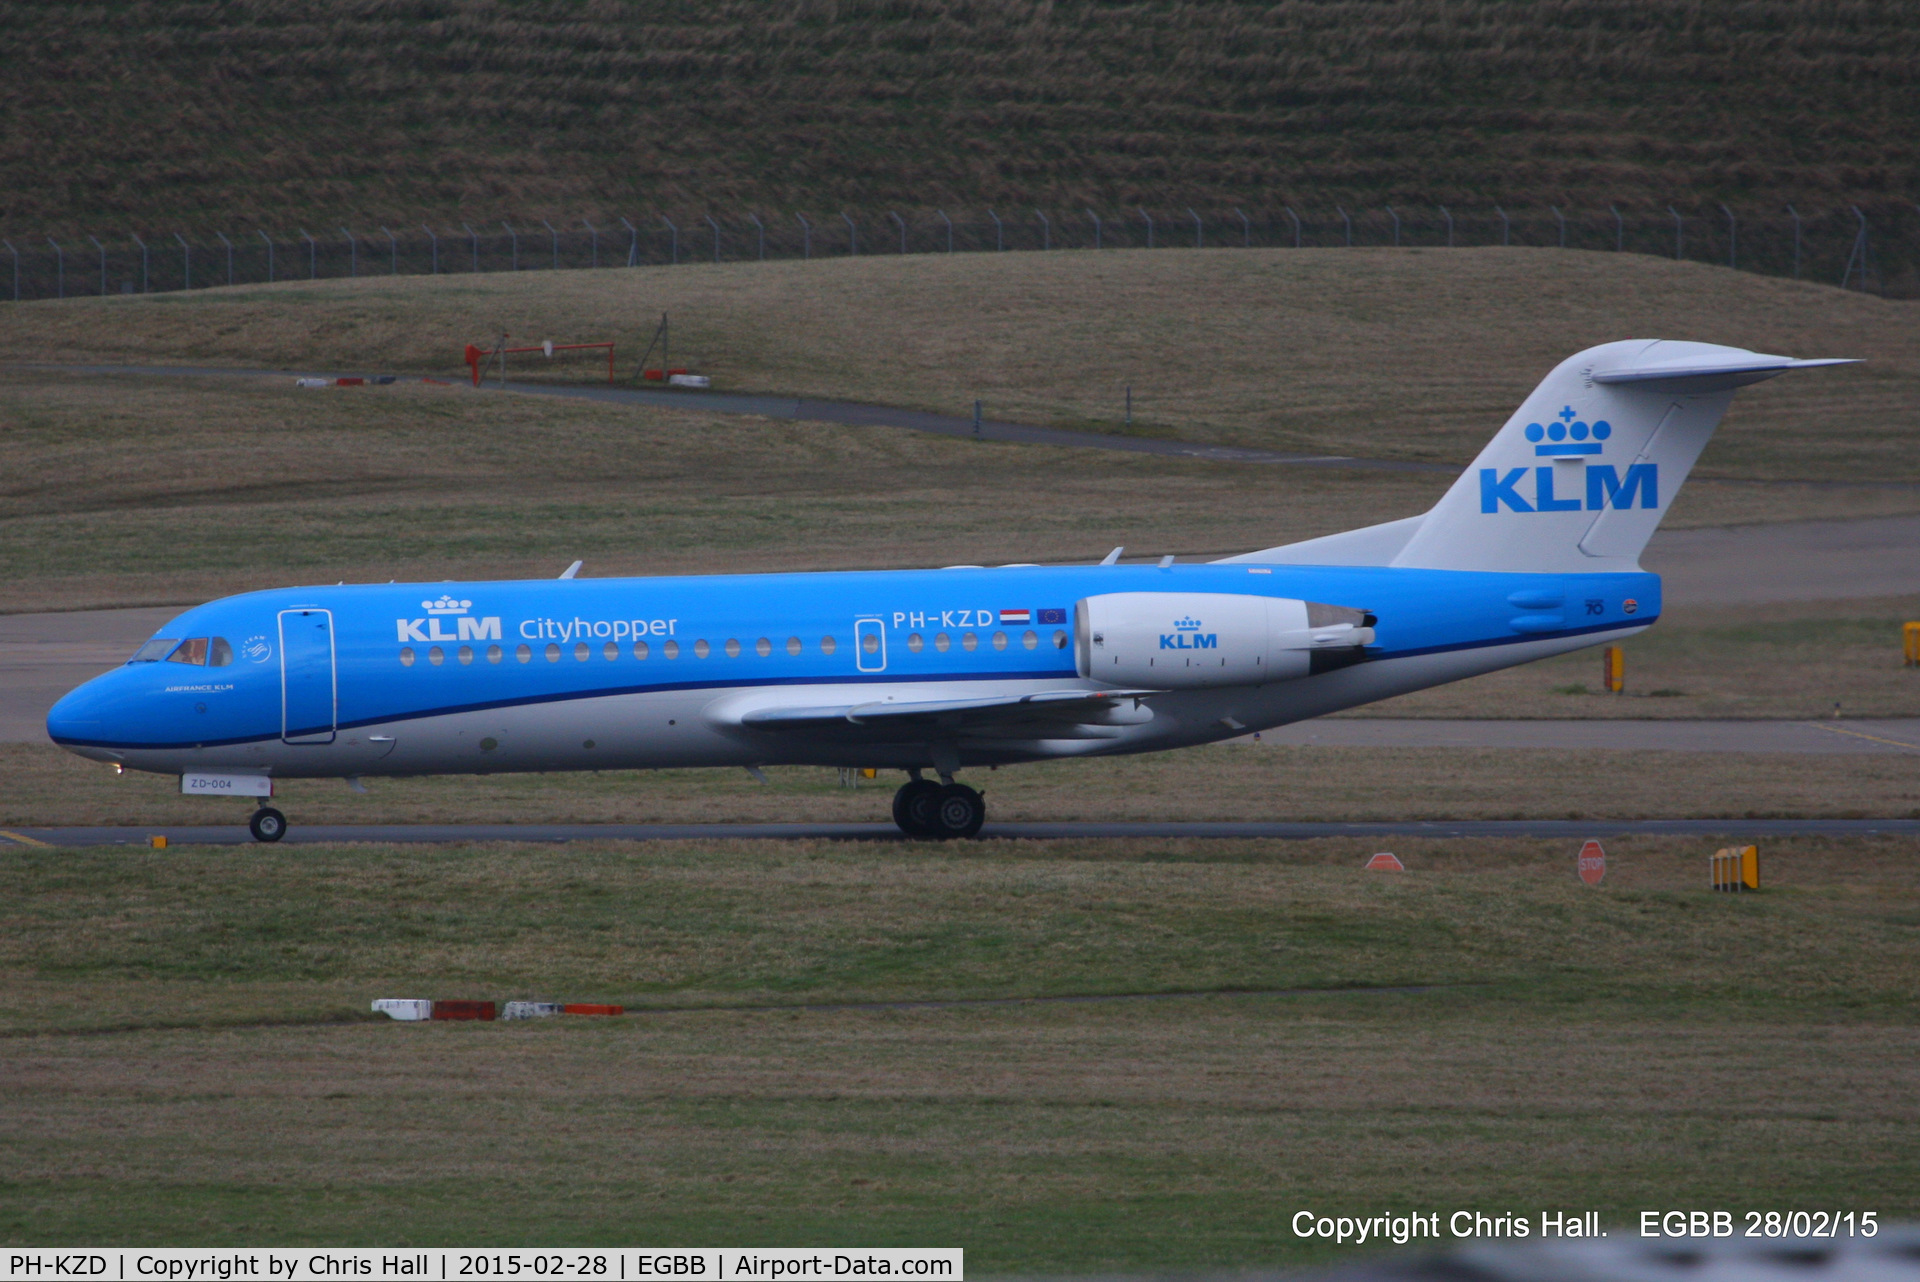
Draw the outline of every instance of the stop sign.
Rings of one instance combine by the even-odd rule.
[[[1606,865],[1605,853],[1599,841],[1590,839],[1585,842],[1578,853],[1577,867],[1580,878],[1588,885],[1599,885],[1605,875]]]

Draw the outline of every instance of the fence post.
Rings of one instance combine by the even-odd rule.
[[[1201,218],[1192,207],[1188,207],[1188,213],[1195,223],[1196,233],[1196,249],[1204,248],[1204,228]]]
[[[1855,262],[1859,263],[1860,287],[1864,293],[1866,288],[1867,268],[1868,226],[1864,215],[1857,206],[1851,206],[1852,211],[1858,221],[1858,227],[1852,250],[1840,286],[1844,290],[1853,273]]]
[[[796,218],[803,227],[803,260],[810,259],[811,224],[804,216],[796,213]]]
[[[309,263],[310,267],[309,280],[317,279],[317,242],[302,227],[301,234],[309,245]]]
[[[618,219],[630,233],[630,245],[627,266],[631,268],[637,266],[637,228],[623,216]]]
[[[233,246],[227,237],[223,233],[215,232],[216,236],[226,248],[228,283],[229,287],[234,286],[234,269]]]
[[[275,250],[274,243],[269,235],[262,230],[256,229],[256,234],[260,236],[267,245],[268,253],[268,283],[273,283],[275,278]]]
[[[1501,206],[1496,205],[1496,212],[1503,222],[1503,237],[1502,244],[1505,248],[1510,246],[1510,218]]]
[[[175,233],[176,240],[181,244],[183,250],[184,280],[183,288],[187,290],[191,289],[191,247],[181,234]]]
[[[954,248],[954,237],[952,220],[941,210],[936,210],[937,215],[942,218],[946,226],[946,253],[951,254]]]
[[[758,240],[758,259],[764,261],[766,256],[765,249],[765,228],[760,219],[753,212],[746,215],[756,228]]]
[[[357,238],[347,229],[342,226],[339,230],[349,239],[350,247],[350,278],[357,278]]]
[[[549,231],[550,237],[552,266],[552,270],[559,270],[557,232],[546,219],[542,218],[541,223]]]
[[[105,296],[107,292],[107,275],[106,252],[103,244],[95,237],[90,234],[89,239],[96,247],[99,253],[100,275],[100,295]]]
[[[1674,256],[1677,261],[1683,256],[1683,222],[1682,217],[1673,206],[1669,205],[1669,212],[1674,221],[1675,229],[1675,250]]]
[[[850,239],[849,256],[857,256],[857,227],[849,215],[843,210],[841,216],[849,228]]]
[[[502,220],[502,226],[509,233],[511,245],[511,254],[510,258],[511,270],[517,272],[518,268],[517,249],[517,233],[506,220]]]
[[[390,243],[390,275],[397,275],[397,238],[393,232],[382,225],[379,229],[388,236]]]
[[[598,237],[597,229],[589,220],[582,218],[583,225],[590,231],[590,267],[597,269],[598,263],[597,241]]]
[[[1393,223],[1393,247],[1399,247],[1401,242],[1401,221],[1395,210],[1391,207],[1383,207],[1388,212]]]
[[[1243,223],[1243,248],[1251,248],[1251,222],[1242,210],[1236,207],[1234,212],[1239,216]]]
[[[1454,221],[1449,209],[1441,205],[1439,209],[1447,225],[1447,247],[1454,248]]]
[[[1004,251],[1004,246],[1002,222],[994,211],[989,206],[988,212],[996,227],[996,251]]]
[[[714,261],[717,265],[721,260],[721,229],[716,220],[709,214],[705,216],[713,231],[713,245]]]
[[[896,223],[899,228],[900,236],[900,254],[904,256],[907,252],[907,231],[905,222],[896,211],[889,211],[889,215]]]
[[[150,292],[150,255],[148,245],[135,233],[130,233],[132,237],[140,247],[142,256],[142,293]],[[17,294],[17,280],[16,282],[16,296]]]
[[[1283,206],[1293,223],[1294,227],[1294,247],[1297,249],[1302,247],[1302,232],[1300,219],[1291,206]]]
[[[422,229],[430,238],[431,274],[437,275],[438,267],[437,234],[433,232],[428,224],[422,223]]]
[[[1137,207],[1137,211],[1141,214],[1147,225],[1147,248],[1152,249],[1154,245],[1154,224],[1150,214],[1142,207]]]
[[[64,299],[64,252],[56,240],[52,236],[47,237],[49,244],[56,250],[57,270],[57,298]]]
[[[677,265],[677,245],[678,229],[671,219],[662,214],[662,221],[670,229],[670,265]]]
[[[1721,203],[1720,207],[1727,218],[1729,225],[1729,269],[1737,269],[1737,226],[1734,215],[1725,203]]]
[[[20,298],[20,284],[19,257],[17,249],[11,244],[10,240],[0,238],[0,244],[4,244],[12,257],[13,265],[13,301],[18,302]]]
[[[470,240],[471,272],[478,273],[478,253],[477,234],[468,224],[462,223],[462,228],[468,233]]]
[[[1616,205],[1610,205],[1609,207],[1616,221],[1616,252],[1622,252],[1624,239],[1624,223]]]
[[[1050,222],[1045,214],[1036,207],[1035,211],[1036,215],[1043,225],[1043,251],[1050,251]]]
[[[1342,217],[1345,225],[1345,247],[1352,247],[1353,241],[1351,217],[1342,206],[1336,205],[1336,209]]]
[[[1801,218],[1794,206],[1790,204],[1787,208],[1793,222],[1794,234],[1794,278],[1799,280],[1801,272]]]
[[[1096,232],[1096,250],[1103,248],[1103,227],[1102,222],[1098,215],[1089,207],[1086,211],[1089,217],[1093,221]]]
[[[1559,248],[1566,249],[1566,221],[1562,212],[1558,207],[1550,205],[1550,209],[1554,214],[1558,223],[1559,231]]]

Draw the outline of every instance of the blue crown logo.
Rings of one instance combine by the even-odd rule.
[[[1200,620],[1190,617],[1176,620],[1173,626],[1178,630],[1198,630],[1202,625]]]
[[[1554,457],[1598,455],[1604,451],[1603,442],[1609,439],[1613,429],[1606,420],[1597,420],[1590,424],[1580,420],[1571,406],[1566,406],[1550,424],[1530,423],[1525,428],[1526,439],[1535,443],[1535,456]]]

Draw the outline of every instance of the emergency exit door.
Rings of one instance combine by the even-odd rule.
[[[337,709],[336,649],[331,611],[310,608],[282,611],[279,616],[282,681],[283,741],[289,744],[328,744],[335,739]]]

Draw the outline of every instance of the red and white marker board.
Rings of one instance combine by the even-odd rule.
[[[1591,886],[1598,886],[1604,877],[1606,869],[1606,858],[1600,841],[1589,839],[1582,846],[1577,858],[1577,867],[1579,875],[1584,882]]]
[[[1404,871],[1404,864],[1392,853],[1383,852],[1373,855],[1365,866],[1366,870],[1383,871]]]

